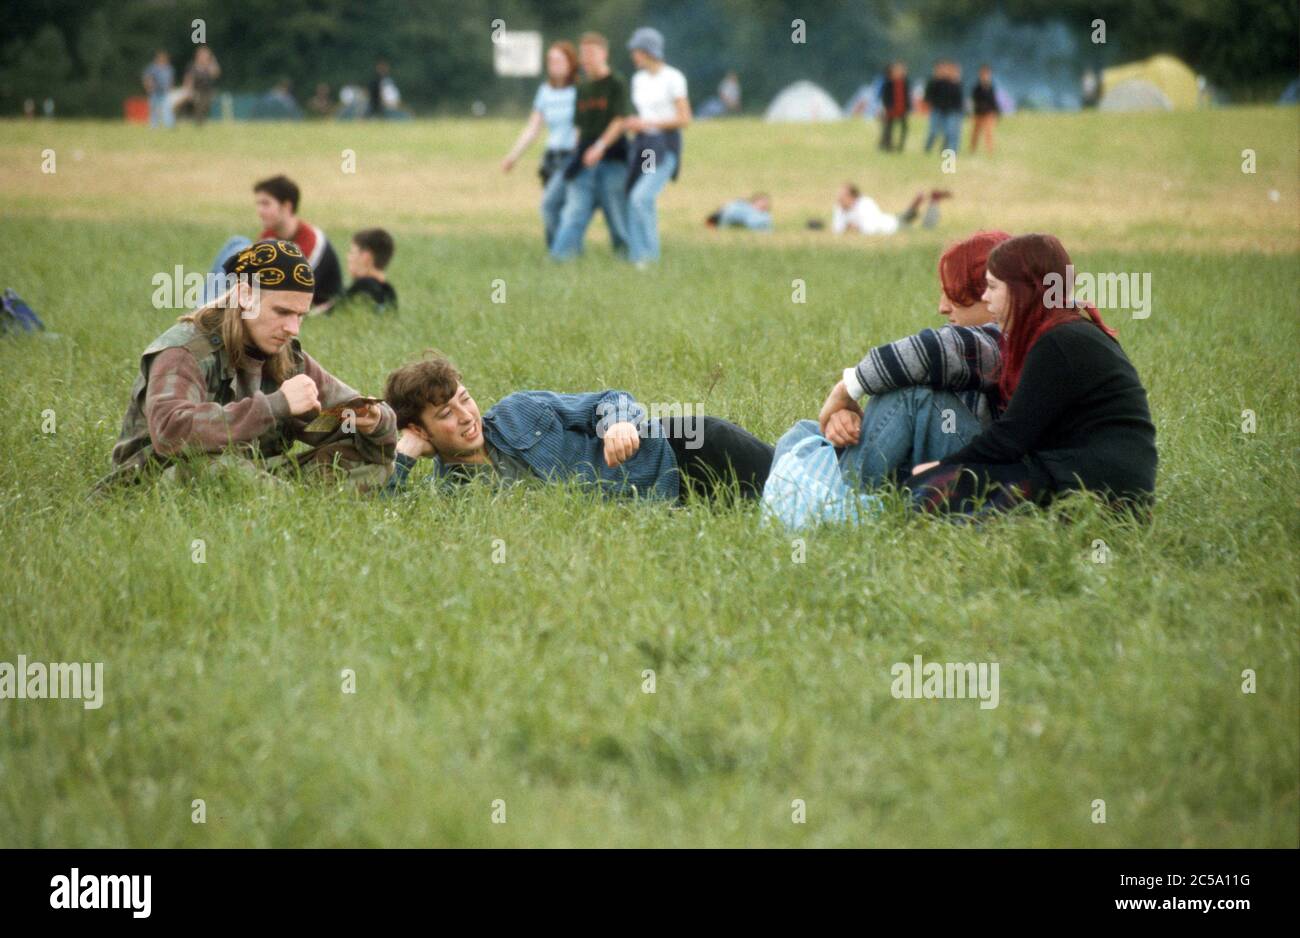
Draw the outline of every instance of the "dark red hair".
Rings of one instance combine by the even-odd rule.
[[[995,231],[978,231],[969,237],[950,246],[941,256],[938,265],[938,271],[943,291],[952,302],[960,306],[970,306],[979,301],[986,288],[985,278],[987,259],[991,250],[999,244],[1012,238],[1007,232]]]
[[[1072,261],[1057,237],[1041,234],[1031,234],[1011,238],[996,246],[988,255],[987,270],[1008,286],[1009,306],[1002,323],[1003,363],[998,386],[1004,401],[1008,401],[1016,389],[1029,350],[1046,331],[1063,323],[1073,321],[1083,313],[1110,337],[1115,338],[1116,331],[1105,324],[1098,311],[1092,304],[1078,305],[1073,302]],[[1063,302],[1046,305],[1047,292],[1054,287],[1049,275],[1056,275],[1055,294],[1062,297]]]

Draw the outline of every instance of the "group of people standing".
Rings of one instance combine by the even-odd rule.
[[[641,268],[656,262],[660,256],[657,199],[668,182],[677,178],[682,164],[682,131],[692,120],[685,75],[664,60],[664,38],[656,29],[645,27],[636,30],[627,45],[636,69],[630,84],[609,65],[609,40],[595,32],[583,33],[576,48],[568,41],[553,42],[546,55],[547,80],[538,88],[528,122],[501,165],[508,173],[545,127],[547,138],[539,172],[543,188],[541,211],[546,244],[552,258],[562,262],[583,253],[585,233],[598,208],[604,217],[614,251]]]
[[[175,72],[168,52],[163,49],[157,50],[152,61],[142,74],[142,84],[148,98],[150,127],[174,127],[177,110],[187,108],[197,125],[201,125],[207,120],[216,92],[216,84],[221,75],[221,68],[211,49],[205,44],[196,47],[194,58],[186,71],[180,87],[175,87]]]
[[[936,142],[942,140],[942,149],[959,152],[961,130],[967,99],[962,89],[960,64],[951,60],[942,60],[936,63],[920,98],[929,109],[929,125],[924,148],[928,154]],[[908,128],[908,117],[913,109],[913,98],[906,65],[899,60],[890,64],[880,84],[879,100],[881,124],[880,150],[902,152],[905,146]],[[969,107],[974,119],[970,145],[973,153],[982,139],[988,152],[993,151],[993,131],[1001,111],[990,65],[981,65],[976,83],[970,88]]]

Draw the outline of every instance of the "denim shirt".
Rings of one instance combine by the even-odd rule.
[[[679,495],[679,474],[671,446],[662,435],[645,433],[645,409],[627,392],[615,390],[575,394],[533,390],[512,393],[488,410],[483,417],[484,441],[501,454],[526,464],[539,478],[552,481],[578,480],[599,485],[603,494],[675,501]],[[617,468],[610,468],[604,461],[604,433],[613,423],[632,422],[643,433],[638,453]],[[385,489],[391,493],[405,487],[410,467],[400,460]],[[438,459],[428,480],[435,483],[445,478],[452,468]]]

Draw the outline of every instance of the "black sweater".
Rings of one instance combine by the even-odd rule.
[[[1049,473],[1058,492],[1083,486],[1122,497],[1147,497],[1154,492],[1157,457],[1154,428],[1145,391],[1134,368],[1119,345],[1089,320],[1079,319],[1049,329],[1029,349],[1017,388],[1000,417],[965,447],[941,461],[946,465],[1015,463],[1029,457]]]
[[[963,107],[963,92],[960,84],[950,79],[932,77],[927,83],[924,93],[924,100],[929,103],[934,111],[942,113],[949,112],[960,112]]]

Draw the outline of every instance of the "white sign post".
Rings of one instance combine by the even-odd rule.
[[[502,31],[493,41],[495,71],[498,76],[515,77],[534,77],[540,75],[542,70],[542,36],[540,32],[530,31],[521,31],[507,32]]]

